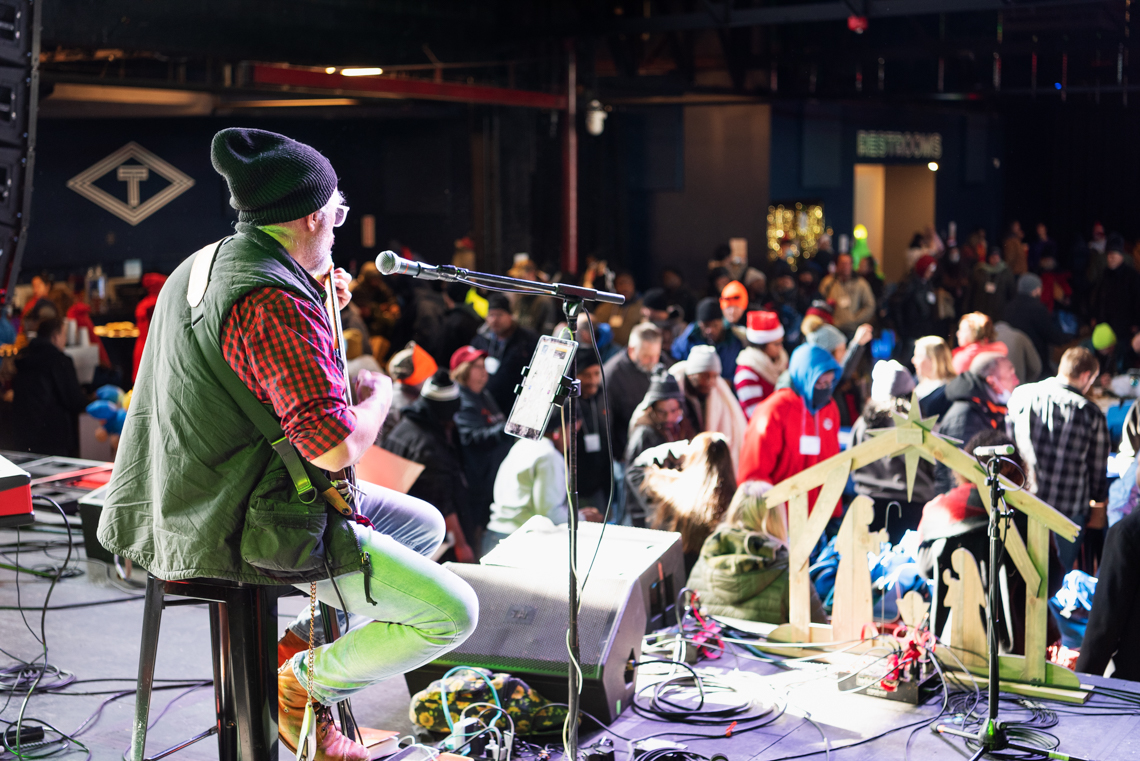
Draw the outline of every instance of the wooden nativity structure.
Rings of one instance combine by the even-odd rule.
[[[856,497],[846,514],[836,542],[841,558],[836,581],[831,625],[811,624],[809,558],[843,492],[851,472],[883,458],[902,454],[905,458],[908,494],[912,492],[919,459],[944,464],[977,486],[986,510],[992,510],[985,472],[975,459],[932,430],[935,418],[921,419],[916,396],[908,417],[894,415],[896,427],[873,432],[875,437],[821,462],[775,485],[765,496],[770,506],[787,503],[789,536],[789,623],[779,627],[768,637],[771,641],[803,643],[851,642],[862,639],[865,625],[874,621],[867,552],[877,552],[880,536],[866,530],[873,517],[872,501],[864,496]],[[1079,693],[1063,694],[1081,688],[1074,672],[1046,661],[1047,587],[1050,530],[1071,541],[1078,535],[1079,527],[1043,501],[1006,480],[1005,503],[1028,516],[1028,533],[1024,538],[1011,520],[1005,535],[1005,549],[1026,584],[1025,656],[1001,655],[1000,672],[1004,690],[1080,700]],[[957,658],[940,659],[945,666],[984,675],[988,667],[986,634],[978,606],[985,610],[985,595],[974,555],[961,548],[955,551],[951,561],[958,578],[945,574],[946,602],[952,609],[950,646]],[[809,513],[809,491],[822,487],[813,510]]]

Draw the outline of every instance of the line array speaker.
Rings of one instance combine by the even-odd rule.
[[[36,115],[38,103],[41,17],[43,0],[0,0],[0,307],[10,299],[19,273],[25,244],[30,211],[34,162]]]

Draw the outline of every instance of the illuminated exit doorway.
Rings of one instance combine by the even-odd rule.
[[[899,282],[907,276],[906,251],[914,234],[935,223],[935,172],[925,165],[856,164],[854,168],[854,224],[866,226],[868,248],[879,262],[887,282]]]

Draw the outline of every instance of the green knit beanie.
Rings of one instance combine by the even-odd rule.
[[[312,147],[275,133],[258,129],[230,128],[218,132],[212,140],[211,158],[214,168],[225,178],[231,194],[230,205],[239,212],[239,221],[258,226],[282,223],[302,218],[322,208],[330,199],[338,184],[336,174],[327,158]]]
[[[1094,329],[1092,335],[1093,348],[1099,351],[1112,347],[1116,342],[1116,337],[1112,328],[1106,323],[1099,323]]]

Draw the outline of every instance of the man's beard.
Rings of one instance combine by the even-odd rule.
[[[332,245],[331,241],[326,245],[324,241],[319,239],[311,239],[298,257],[298,261],[309,274],[315,277],[326,275],[333,264],[331,253]]]

